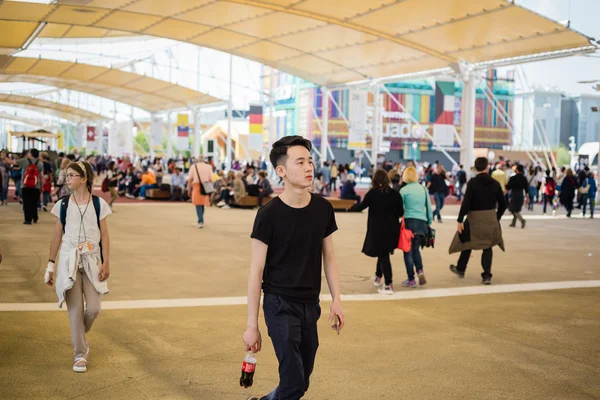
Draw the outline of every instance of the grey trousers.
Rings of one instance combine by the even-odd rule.
[[[75,358],[87,358],[88,347],[85,335],[91,328],[93,323],[100,312],[101,307],[100,296],[89,279],[84,271],[79,270],[73,288],[66,292],[66,301],[68,310],[72,340]],[[85,298],[85,309],[84,306],[84,296]]]

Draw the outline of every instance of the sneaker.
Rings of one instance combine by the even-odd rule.
[[[373,286],[377,287],[381,287],[382,285],[382,277],[377,277],[377,275],[374,279],[373,284]]]
[[[402,284],[405,287],[412,288],[416,288],[417,286],[415,280],[410,280],[406,279],[408,280],[403,281]]]
[[[526,223],[528,221],[524,220],[522,223],[522,229],[525,229]]]
[[[553,211],[552,212],[552,216],[555,217],[556,217],[557,213],[555,210]]]
[[[484,278],[483,277],[482,284],[487,285],[491,285],[491,278]]]
[[[28,221],[30,222],[26,221],[22,224],[28,225],[32,225],[32,222]]]
[[[203,223],[199,223],[198,225],[197,223],[197,229],[202,229],[204,225]]]
[[[223,201],[221,201],[216,204],[218,207],[222,207],[226,205],[227,204]]]
[[[378,293],[388,295],[390,295],[394,293],[393,289],[393,285],[386,285],[382,288],[378,288]]]
[[[124,195],[128,198],[132,199],[136,199],[135,198],[134,196],[130,194],[129,194]]]
[[[456,275],[460,278],[464,278],[465,275],[459,271],[458,271],[456,266],[454,265],[450,265],[450,271]]]
[[[440,219],[438,219],[438,223],[442,223],[444,222]]]
[[[422,286],[426,284],[427,282],[424,274],[422,270],[419,270],[418,273],[419,285]]]
[[[227,205],[225,205],[222,207],[220,208],[225,209],[230,209],[231,207],[230,206],[226,204]]]
[[[45,212],[47,212],[47,207],[45,206],[43,206],[42,210]]]
[[[137,200],[146,200],[146,198],[141,196],[137,197]]]

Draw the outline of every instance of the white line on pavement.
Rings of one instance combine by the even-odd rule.
[[[600,280],[586,280],[582,281],[569,281],[519,284],[507,284],[486,286],[482,285],[476,286],[434,289],[408,289],[396,292],[392,295],[366,294],[342,295],[342,301],[382,301],[448,297],[459,296],[525,292],[582,288],[591,288],[600,287]],[[102,310],[142,309],[215,306],[246,305],[246,297],[223,297],[221,298],[164,299],[140,300],[110,301],[102,301]],[[48,311],[61,311],[55,303],[0,303],[0,312]],[[330,301],[330,295],[321,295],[321,301]],[[66,310],[65,306],[62,311]]]

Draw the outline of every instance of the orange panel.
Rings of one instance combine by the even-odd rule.
[[[167,19],[155,25],[144,31],[144,33],[160,37],[164,37],[179,40],[183,40],[194,37],[202,33],[207,31],[212,28],[199,24],[171,19]]]

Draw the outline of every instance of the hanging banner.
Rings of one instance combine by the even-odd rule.
[[[96,127],[94,126],[87,126],[86,131],[86,150],[88,154],[89,154],[97,149],[96,140]]]
[[[349,123],[348,149],[356,149],[365,148],[367,143],[367,134],[368,130],[367,119],[367,112],[368,92],[363,90],[349,90]]]
[[[133,128],[133,122],[130,120],[122,122],[113,122],[111,132],[109,136],[109,154],[114,157],[125,156],[125,155],[130,156],[133,154],[133,136],[132,132]]]
[[[312,111],[313,105],[313,89],[302,89],[300,91],[298,103],[298,126],[297,131],[299,135],[310,140],[312,139],[313,115]]]
[[[454,81],[440,81],[436,81],[435,105],[434,114],[435,113],[433,134],[434,142],[439,145],[446,146],[453,146],[454,142],[454,121],[455,99],[455,85]]]
[[[250,105],[249,110],[249,126],[248,149],[253,150],[260,151],[262,150],[264,138],[263,133],[263,107],[260,105]]]
[[[86,125],[80,124],[76,127],[75,133],[73,136],[72,146],[77,149],[81,149],[83,146],[83,139],[86,134]]]
[[[178,114],[177,123],[177,140],[176,145],[178,150],[182,151],[183,150],[189,150],[190,147],[189,142],[189,118],[188,114]]]
[[[58,138],[57,141],[57,147],[58,151],[64,151],[64,136],[63,132],[59,130],[60,131],[57,131]]]
[[[163,122],[161,118],[155,116],[152,118],[150,130],[151,140],[151,148],[156,151],[162,150],[163,146]]]

